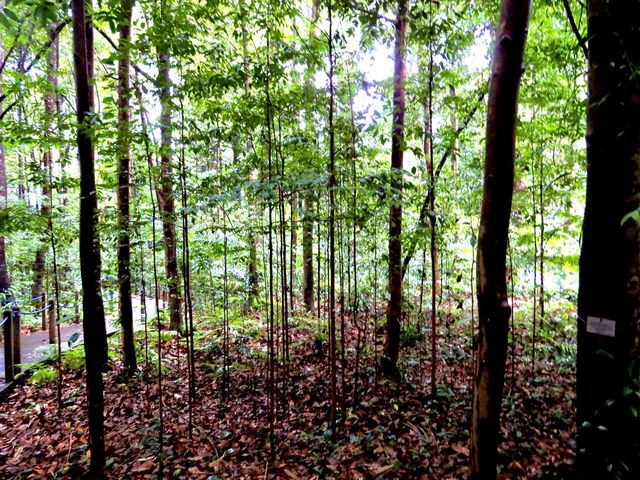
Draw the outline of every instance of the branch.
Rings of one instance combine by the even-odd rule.
[[[69,18],[61,22],[56,27],[52,29],[49,40],[45,43],[37,54],[27,67],[26,67],[22,73],[25,74],[29,72],[41,58],[46,51],[48,50],[64,28],[64,27],[70,23],[71,19]]]
[[[487,92],[486,86],[481,92],[476,103],[473,107],[467,114],[463,121],[455,131],[453,139],[442,156],[438,164],[434,173],[434,182],[429,188],[422,205],[420,212],[417,230],[418,233],[427,226],[427,220],[430,215],[434,215],[434,212],[429,212],[429,206],[434,193],[435,184],[441,175],[443,168],[447,160],[450,156],[454,148],[455,142],[461,134],[469,125],[473,117],[482,103]],[[404,279],[409,264],[416,250],[416,240],[410,241],[403,263],[402,268],[402,275]]]
[[[42,57],[45,52],[49,49],[66,25],[70,23],[70,19],[66,19],[55,27],[51,32],[49,40],[45,43],[27,67],[21,71],[22,75],[28,73]],[[0,113],[0,121],[2,121],[7,114],[18,104],[18,100],[15,100]],[[8,97],[5,93],[0,96],[0,104]],[[5,67],[8,56],[6,56],[2,64],[2,68]]]
[[[4,71],[5,67],[9,57],[10,57],[14,50],[17,43],[17,39],[18,39],[22,31],[22,27],[23,27],[26,21],[31,15],[29,12],[22,20],[19,24],[13,41],[7,53],[0,66],[0,76]]]
[[[16,100],[13,102],[5,109],[0,114],[0,120],[1,122],[4,118],[9,112],[11,110],[17,105],[18,101],[19,100]],[[4,95],[2,97],[4,100]]]
[[[99,28],[95,27],[96,29],[107,42],[112,46],[114,50],[119,51],[118,46],[114,41],[114,40],[110,38],[106,32]],[[137,72],[141,75],[155,86],[156,84],[156,80],[152,78],[149,74],[145,72],[136,65],[132,64],[132,66],[136,72]]]
[[[588,51],[585,39],[581,34],[576,23],[568,0],[562,0],[564,7],[566,13],[572,30],[577,39],[580,46],[584,54],[585,58],[588,58]]]
[[[352,1],[344,1],[344,6],[367,16],[381,20],[385,21],[395,26],[396,20],[388,17],[379,13],[375,10],[373,11],[358,5]]]

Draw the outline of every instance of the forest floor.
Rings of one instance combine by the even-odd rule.
[[[248,319],[244,329],[231,329],[227,377],[220,327],[202,327],[196,337],[196,397],[190,410],[184,340],[163,333],[162,389],[157,383],[157,371],[149,366],[133,379],[123,379],[118,361],[105,376],[105,435],[108,461],[107,478],[278,479],[334,478],[339,479],[465,479],[467,473],[471,397],[471,340],[463,327],[440,325],[438,338],[437,393],[431,394],[428,338],[405,338],[400,366],[402,377],[399,383],[379,376],[376,366],[383,336],[379,329],[374,348],[372,327],[367,334],[369,345],[362,353],[357,378],[354,374],[357,328],[346,328],[345,374],[338,370],[338,407],[336,435],[333,439],[328,421],[331,376],[326,351],[318,352],[316,338],[322,340],[323,333],[311,319],[292,320],[289,376],[278,362],[274,392],[273,453],[270,439],[267,338],[255,320]],[[503,408],[499,465],[501,479],[534,479],[570,478],[575,446],[573,350],[562,348],[562,341],[539,342],[535,370],[531,362],[531,350],[525,332],[518,330],[514,361],[508,367]],[[19,388],[0,406],[0,479],[82,478],[88,466],[88,433],[83,367],[77,367],[64,373],[62,407],[56,401],[56,380],[41,384],[30,382]],[[149,365],[155,364],[157,341],[149,339]],[[162,446],[158,410],[160,394],[163,402]],[[358,395],[354,402],[356,378]]]

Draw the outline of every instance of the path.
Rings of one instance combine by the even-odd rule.
[[[49,349],[49,337],[48,332],[39,330],[27,335],[21,335],[21,343],[22,363],[25,364],[35,363],[47,358]],[[79,339],[82,339],[82,323],[65,323],[60,326],[62,345],[66,345],[71,336],[76,333],[80,335]],[[142,328],[140,308],[140,297],[132,297],[132,301],[134,313],[134,328],[137,330]],[[4,343],[0,340],[0,392],[6,387],[4,366]],[[118,331],[119,327],[114,326],[115,318],[111,317],[107,317],[107,334]],[[149,317],[155,313],[155,302],[153,298],[147,298],[146,304]]]

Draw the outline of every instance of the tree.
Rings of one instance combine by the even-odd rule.
[[[55,116],[58,112],[57,104],[59,103],[57,90],[58,82],[57,72],[58,66],[59,42],[58,38],[52,36],[54,39],[47,55],[47,78],[50,84],[49,89],[45,94],[44,102],[45,124],[45,133],[49,136],[53,135],[52,128]],[[43,298],[42,308],[45,308],[44,289],[44,282],[46,271],[46,254],[48,249],[49,233],[45,232],[43,236],[41,245],[37,251],[33,266],[34,277],[31,293],[32,298]],[[52,148],[47,146],[43,156],[43,182],[42,193],[43,199],[40,212],[42,220],[46,222],[48,231],[51,227],[51,210],[50,201],[52,193],[52,188],[50,181],[53,165]]]
[[[400,327],[402,312],[402,245],[401,241],[402,225],[402,198],[405,98],[408,14],[410,1],[405,0],[399,0],[395,27],[393,113],[391,165],[392,172],[390,185],[391,199],[389,221],[389,260],[387,321],[382,368],[389,374],[397,376],[397,362],[399,353]]]
[[[85,0],[72,0],[74,61],[76,82],[77,142],[80,171],[80,257],[83,294],[83,324],[88,408],[91,457],[90,470],[93,478],[101,478],[105,463],[104,430],[104,406],[102,370],[106,361],[106,340],[105,321],[100,282],[101,267],[100,246],[97,228],[97,205],[94,158],[91,117],[92,113],[91,91],[92,73],[88,61],[92,56],[92,45],[87,40],[87,31],[89,24],[86,14],[86,7],[91,8],[91,0],[85,4]]]
[[[157,84],[159,89],[159,97],[161,109],[160,118],[160,135],[161,139],[160,152],[160,184],[157,190],[158,204],[161,214],[163,226],[163,242],[165,254],[165,268],[169,298],[169,327],[173,330],[181,330],[181,317],[180,313],[182,301],[179,286],[180,285],[177,258],[177,247],[175,223],[175,212],[173,188],[172,135],[172,107],[171,92],[172,84],[170,76],[171,58],[169,39],[165,30],[170,24],[168,19],[169,11],[167,0],[161,0],[159,11],[156,18],[158,29],[157,33],[159,41],[157,46],[158,68]]]
[[[473,401],[471,443],[471,476],[475,479],[487,479],[496,478],[496,461],[509,325],[511,310],[508,303],[506,281],[506,257],[514,178],[515,130],[519,81],[521,76],[524,48],[528,26],[530,0],[502,0],[494,50],[487,114],[484,186],[478,241],[477,259],[478,317],[478,360]]]
[[[129,101],[131,94],[129,81],[131,30],[131,21],[133,0],[120,0],[120,28],[118,78],[118,193],[118,274],[120,317],[122,336],[123,360],[125,369],[132,373],[136,368],[136,360],[134,338],[133,311],[131,298],[130,237],[130,150],[130,106]]]
[[[636,76],[640,53],[640,6],[638,2],[593,0],[588,3],[588,35],[587,185],[580,264],[580,278],[578,298],[577,416],[578,426],[578,467],[580,478],[637,478],[640,474],[640,423],[638,416],[640,389],[640,281],[640,211],[637,206],[640,187],[640,88]]]
[[[11,315],[11,308],[7,298],[10,296],[10,278],[8,272],[6,256],[6,244],[4,235],[0,235],[0,304],[2,312],[0,315],[0,323],[8,322],[3,330],[8,338],[4,338],[5,348],[5,364],[7,367],[12,366],[13,348],[12,334]],[[4,144],[0,142],[0,212],[7,209],[8,191],[6,163]],[[8,370],[5,375],[7,381],[13,380],[13,371]],[[0,39],[0,56],[4,56],[4,45]],[[0,1],[0,7],[4,7],[4,2]],[[0,85],[0,96],[3,93]],[[2,78],[0,72],[0,82]]]

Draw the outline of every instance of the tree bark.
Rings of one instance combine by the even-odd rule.
[[[315,309],[314,306],[314,279],[313,256],[313,221],[312,216],[313,206],[313,202],[311,198],[311,194],[307,192],[304,198],[304,208],[302,240],[303,256],[303,296],[305,308],[308,312],[313,313]]]
[[[258,248],[259,236],[255,233],[254,229],[258,219],[257,206],[248,204],[249,213],[247,233],[247,242],[249,247],[248,270],[248,292],[246,310],[255,309],[259,303],[260,293],[258,267]],[[248,25],[246,19],[243,19],[242,28],[242,37],[243,59],[245,74],[245,79],[244,86],[247,99],[249,98],[251,90],[251,78],[249,75],[250,61],[248,45],[249,39]],[[253,144],[250,131],[246,144],[246,153],[250,154],[253,149]],[[247,15],[246,6],[243,0],[240,4],[240,8],[244,15]],[[252,169],[250,176],[252,180],[257,180],[257,175],[255,169]]]
[[[160,124],[161,147],[160,151],[161,173],[160,186],[157,192],[158,201],[163,225],[163,241],[165,256],[165,268],[169,298],[169,329],[174,330],[181,330],[181,316],[180,312],[182,303],[179,285],[180,285],[177,258],[177,251],[175,221],[175,211],[173,191],[172,134],[172,121],[171,114],[172,110],[170,68],[171,59],[169,46],[164,39],[158,49],[158,84],[160,91],[159,98],[161,107]],[[166,19],[169,14],[165,0],[160,1],[160,26],[167,24]]]
[[[640,472],[640,421],[632,409],[640,410],[640,403],[637,399],[640,355],[640,209],[640,91],[636,71],[640,58],[639,2],[592,0],[588,4],[588,40],[587,183],[580,264],[578,303],[577,412],[578,431],[577,442],[577,464],[580,478],[639,478]],[[606,324],[613,327],[608,331],[597,329]]]
[[[484,190],[481,213],[477,257],[477,275],[479,327],[478,360],[473,401],[471,441],[471,479],[496,479],[496,464],[500,417],[506,358],[509,320],[511,310],[508,303],[506,280],[506,257],[513,188],[515,147],[515,130],[519,81],[521,77],[524,47],[527,33],[530,5],[530,0],[502,0],[492,67],[487,115]]]
[[[130,64],[131,20],[132,16],[133,0],[120,0],[120,26],[118,80],[118,196],[118,275],[120,315],[123,359],[124,367],[127,371],[132,372],[137,368],[134,339],[133,311],[131,298],[130,239],[130,171],[131,167],[130,156],[130,105],[129,100],[131,96],[129,72]]]
[[[392,173],[390,189],[391,193],[391,200],[389,220],[389,260],[387,322],[382,365],[384,371],[393,376],[397,375],[397,362],[399,354],[400,324],[402,313],[402,245],[401,241],[402,225],[403,154],[404,142],[405,91],[408,13],[410,4],[409,0],[399,0],[396,22],[395,47],[392,142],[391,165]]]
[[[40,246],[37,251],[33,266],[33,283],[31,293],[32,298],[40,298],[44,290],[44,281],[46,273],[46,256],[50,236],[48,232],[51,227],[51,197],[52,193],[50,181],[53,165],[52,147],[47,147],[43,154],[42,175],[42,199],[40,211],[41,218],[46,222],[47,232],[43,233]],[[59,42],[58,37],[53,35],[56,27],[52,25],[50,34],[53,39],[47,57],[47,79],[50,85],[50,90],[45,93],[44,102],[45,124],[44,129],[47,136],[53,136],[54,119],[58,113],[58,95],[57,91],[58,83],[57,71],[58,67],[58,56]]]
[[[5,372],[5,382],[11,382],[14,377],[14,345],[13,324],[11,316],[11,307],[7,297],[10,295],[10,280],[6,260],[6,245],[4,236],[0,236],[0,308],[2,312],[0,315],[0,323],[4,321],[2,330],[4,338]],[[8,201],[8,188],[4,144],[0,142],[0,211],[6,210]],[[4,56],[4,45],[0,39],[0,56]],[[0,0],[0,8],[4,8],[4,1]],[[0,83],[0,95],[2,95],[2,88]],[[0,71],[0,81],[2,76]]]
[[[104,407],[102,369],[107,361],[105,323],[100,281],[101,264],[100,255],[100,246],[97,229],[97,206],[94,158],[90,117],[91,113],[91,73],[88,60],[92,57],[87,40],[87,27],[86,6],[91,7],[91,1],[85,6],[85,0],[72,0],[74,61],[76,80],[77,130],[77,140],[80,174],[80,262],[83,293],[83,322],[88,407],[89,415],[90,447],[91,454],[90,465],[91,474],[94,479],[103,477],[105,462],[104,433]]]

